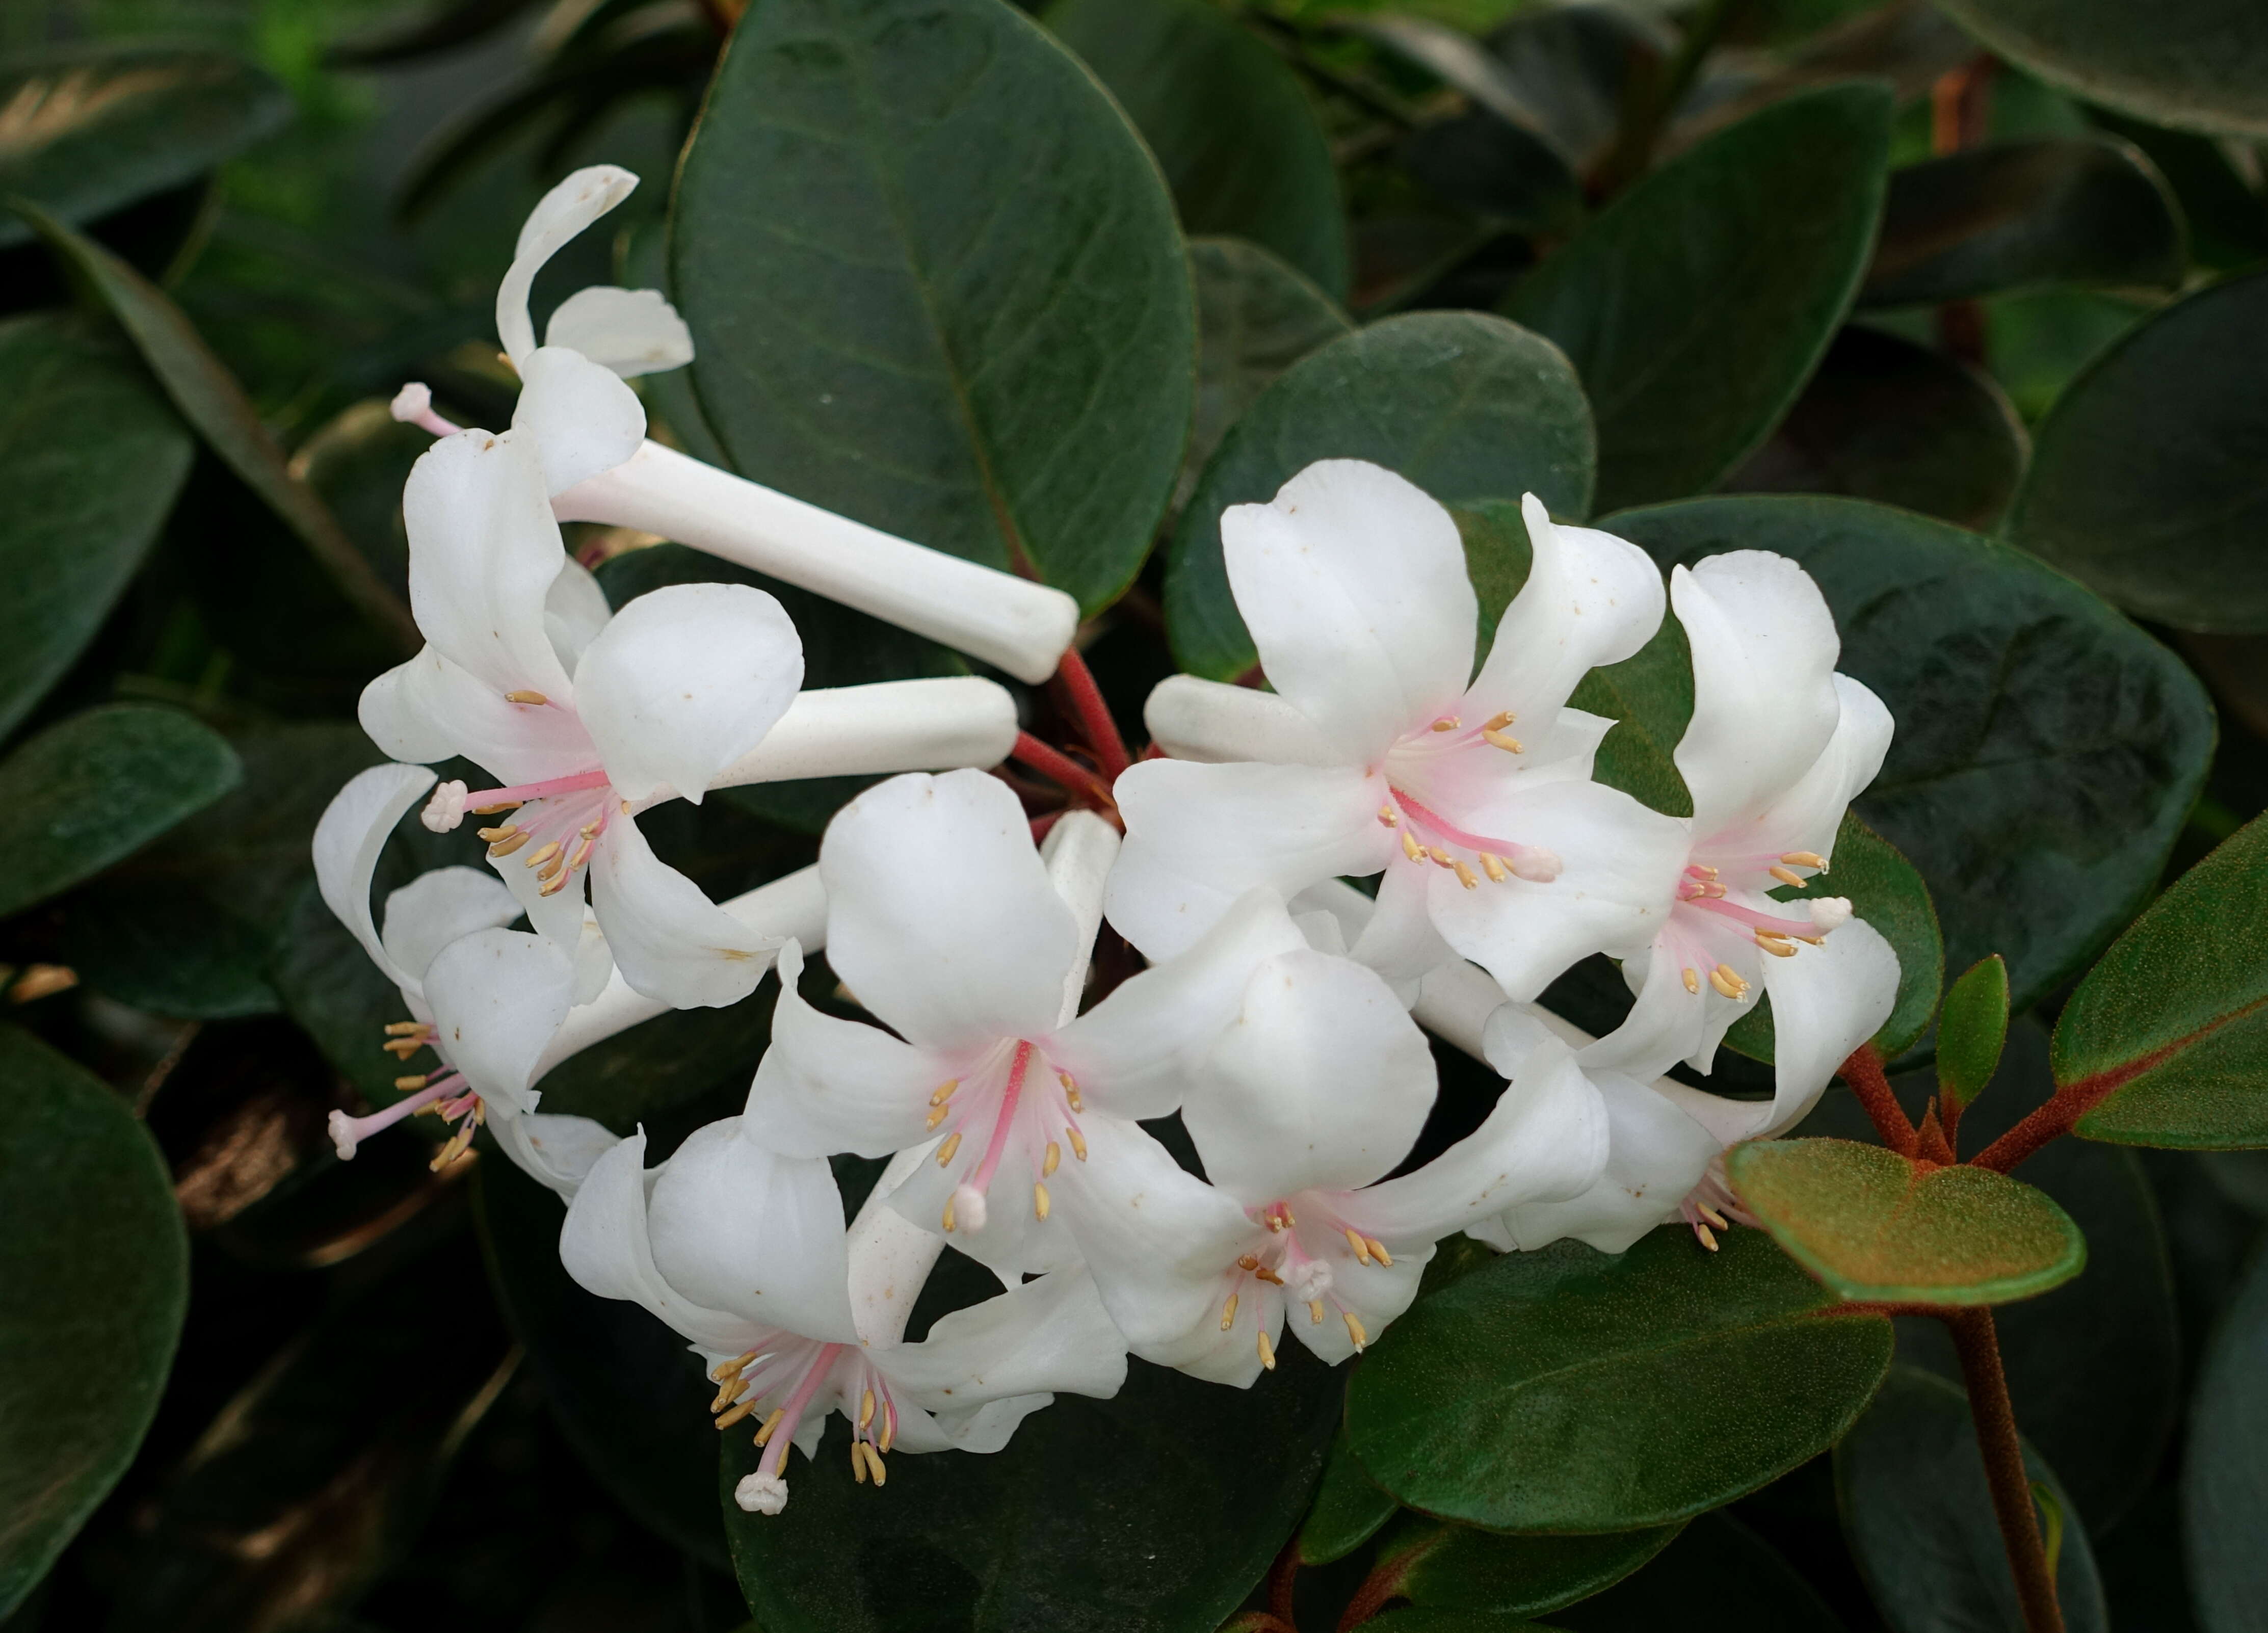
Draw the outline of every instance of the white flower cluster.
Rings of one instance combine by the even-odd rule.
[[[850,1421],[853,1470],[880,1483],[889,1450],[994,1450],[1055,1393],[1114,1394],[1130,1354],[1237,1387],[1273,1366],[1286,1328],[1328,1363],[1359,1350],[1410,1305],[1438,1241],[1458,1230],[1508,1251],[1572,1236],[1613,1252],[1682,1211],[1705,1239],[1727,1199],[1711,1166],[1729,1143],[1788,1127],[1890,1011],[1898,973],[1890,947],[1838,899],[1784,904],[1767,893],[1825,870],[1845,806],[1878,770],[1892,723],[1867,688],[1836,673],[1837,636],[1816,586],[1784,557],[1734,551],[1663,578],[1642,550],[1524,504],[1533,565],[1476,670],[1478,607],[1447,511],[1390,471],[1324,461],[1220,522],[1229,580],[1270,689],[1173,678],[1147,705],[1159,751],[1115,779],[1115,822],[1085,809],[1035,829],[996,766],[1016,740],[1014,702],[989,680],[956,679],[805,692],[798,633],[772,596],[722,584],[656,590],[616,612],[562,548],[558,518],[595,515],[678,537],[905,623],[1035,680],[1056,668],[1076,622],[1066,597],[880,534],[654,446],[624,376],[689,359],[686,327],[657,292],[587,290],[563,305],[538,349],[525,304],[535,267],[635,184],[602,168],[570,176],[535,211],[499,298],[498,329],[524,385],[509,431],[456,430],[412,387],[398,409],[441,435],[407,484],[412,604],[428,650],[368,688],[363,722],[396,761],[358,776],[326,813],[314,846],[325,899],[400,989],[411,1017],[387,1029],[408,1098],[372,1117],[333,1119],[342,1156],[379,1127],[426,1107],[457,1124],[446,1161],[485,1123],[508,1156],[570,1199],[561,1254],[585,1288],[643,1304],[709,1364],[720,1428],[750,1420],[764,1454],[737,1495],[749,1511],[779,1511],[790,1445],[813,1454],[830,1410]],[[738,1003],[778,965],[773,1034],[741,1114],[703,1128],[651,1170],[643,1136],[537,1112],[536,1080],[562,1057],[667,1008]],[[720,906],[652,855],[635,819],[656,803],[760,779],[893,771],[832,820],[815,867]],[[1675,755],[1694,814],[1671,819],[1591,778],[1608,720],[1566,706],[1587,671],[1630,657],[1660,626],[1668,600],[1692,649],[1694,714]],[[1420,1166],[1406,1167],[1437,1098],[1436,1064],[1421,1023],[1490,1063],[1506,1086],[1483,1125]],[[1761,989],[1773,998],[1777,1093],[1747,1103],[1656,1078],[1681,1059],[1701,1071]],[[379,852],[418,805],[438,832],[476,814],[490,865],[431,872],[370,909]],[[1622,1027],[1595,1041],[1535,1005],[1549,982],[1594,953],[1617,959],[1637,1000]],[[1005,1291],[902,1342],[913,1300],[948,1243],[997,1272]],[[1087,1006],[1090,953],[1106,919],[1150,964]],[[806,955],[818,948],[872,1024],[823,1012],[797,990]],[[891,1159],[848,1227],[828,1157]],[[1189,1173],[1144,1124],[1178,1114],[1204,1171]],[[460,755],[498,785],[435,784],[429,764]]]

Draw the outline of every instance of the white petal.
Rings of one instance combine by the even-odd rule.
[[[532,1109],[526,1089],[535,1066],[568,1011],[573,977],[571,961],[541,935],[490,928],[455,940],[441,950],[429,968],[426,997],[438,1031],[438,1048],[483,1099],[499,1099],[519,1111]]]
[[[1093,811],[1072,810],[1064,813],[1049,830],[1039,851],[1052,887],[1073,913],[1077,953],[1064,978],[1058,1023],[1068,1023],[1077,1015],[1083,999],[1092,953],[1101,926],[1106,884],[1122,843],[1118,830]]]
[[[1406,1004],[1414,1002],[1425,976],[1442,964],[1460,960],[1433,923],[1432,908],[1434,868],[1389,865],[1381,877],[1372,912],[1348,955],[1385,978]]]
[[[563,666],[572,675],[585,648],[613,617],[611,606],[593,573],[570,556],[547,593],[545,610],[547,632]]]
[[[544,882],[525,860],[530,853],[525,849],[508,856],[489,856],[489,863],[526,916],[531,929],[552,944],[565,957],[578,966],[585,953],[584,931],[588,911],[584,899],[585,883],[582,875],[572,876],[567,887],[546,896],[541,890]]]
[[[1511,710],[1538,721],[1562,707],[1585,673],[1594,667],[1617,663],[1635,653],[1658,630],[1666,606],[1662,573],[1645,550],[1607,532],[1555,524],[1541,502],[1531,493],[1523,498],[1522,511],[1532,553],[1529,574],[1498,625],[1493,644],[1469,695],[1469,713]]]
[[[460,755],[472,760],[506,785],[541,781],[593,769],[597,755],[571,709],[510,703],[502,693],[459,667],[430,644],[418,656],[372,680],[360,696],[357,718],[365,732],[390,757],[432,763]]]
[[[390,981],[406,990],[416,989],[416,978],[388,954],[375,924],[370,901],[371,885],[380,853],[401,817],[422,800],[434,781],[434,773],[422,765],[386,764],[359,772],[333,798],[318,823],[313,840],[313,857],[320,894],[336,917],[350,931]]]
[[[1344,1190],[1366,1184],[1392,1170],[1413,1146],[1436,1096],[1437,1080],[1430,1048],[1396,997],[1380,976],[1359,965],[1303,949],[1262,964],[1244,991],[1238,1015],[1205,1057],[1182,1117],[1213,1183],[1250,1206],[1306,1189]]]
[[[577,1283],[597,1296],[636,1302],[701,1348],[728,1356],[746,1347],[756,1332],[742,1317],[698,1305],[666,1282],[654,1263],[648,1231],[647,1196],[643,1165],[646,1140],[642,1131],[618,1143],[596,1158],[569,1206],[559,1241],[563,1265]]]
[[[506,353],[517,364],[536,349],[527,299],[535,275],[557,250],[625,199],[637,185],[638,178],[620,167],[602,165],[576,170],[549,191],[530,213],[519,235],[514,258],[498,286],[496,310],[497,334]]]
[[[1125,1379],[1125,1344],[1097,1295],[1092,1278],[1083,1268],[1054,1272],[936,1320],[924,1342],[872,1352],[872,1358],[894,1385],[907,1389],[928,1410],[957,1409],[982,1402],[1041,1392],[1070,1393],[1105,1399],[1116,1394]]]
[[[1643,958],[1624,962],[1624,980],[1637,976],[1637,999],[1622,1024],[1584,1050],[1585,1063],[1594,1067],[1620,1071],[1643,1081],[1661,1074],[1680,1060],[1710,1063],[1727,1030],[1754,1004],[1724,998],[1705,979],[1712,964],[1695,960],[1698,989],[1689,991],[1683,983],[1684,958],[1663,939],[1648,949]]]
[[[742,1136],[743,1119],[735,1116],[706,1125],[686,1137],[652,1188],[650,1221],[654,1263],[669,1284],[705,1305],[824,1342],[855,1339],[849,1299],[846,1236],[840,1194],[825,1159],[779,1156]]]
[[[1402,734],[1454,709],[1470,676],[1477,611],[1460,536],[1447,510],[1413,484],[1375,464],[1344,460],[1317,462],[1287,482],[1270,504],[1231,506],[1219,525],[1229,583],[1272,687],[1292,702],[1349,761],[1369,764]]]
[[[620,1143],[620,1138],[602,1124],[585,1117],[543,1114],[517,1114],[504,1105],[491,1105],[485,1122],[498,1145],[519,1168],[571,1202],[598,1159]]]
[[[436,955],[451,942],[480,931],[504,927],[520,916],[522,909],[507,887],[490,872],[460,865],[431,870],[388,895],[382,917],[381,940],[395,965],[421,982]]]
[[[1506,1211],[1496,1231],[1476,1225],[1468,1233],[1502,1247],[1533,1250],[1565,1237],[1580,1240],[1605,1253],[1622,1253],[1656,1225],[1677,1217],[1681,1204],[1721,1148],[1718,1140],[1661,1095],[1620,1073],[1601,1071],[1591,1074],[1609,1120],[1606,1166],[1591,1188],[1570,1200],[1527,1203]]]
[[[557,702],[571,698],[571,686],[549,638],[544,614],[547,596],[566,558],[551,511],[537,448],[528,433],[512,430],[498,436],[474,429],[438,440],[417,460],[404,488],[403,512],[409,546],[409,590],[413,614],[430,645],[498,695],[530,689]]]
[[[616,372],[574,350],[546,345],[521,361],[523,386],[513,413],[513,431],[534,438],[548,495],[557,495],[630,459],[644,441],[646,416],[638,397]]]
[[[1303,1216],[1300,1232],[1303,1249],[1330,1265],[1335,1276],[1322,1321],[1296,1298],[1287,1300],[1286,1331],[1327,1364],[1334,1365],[1357,1353],[1352,1333],[1345,1323],[1344,1313],[1354,1313],[1365,1328],[1366,1343],[1373,1342],[1414,1300],[1421,1286],[1424,1269],[1434,1254],[1431,1240],[1392,1248],[1392,1264],[1360,1263],[1342,1235],[1316,1239],[1317,1233],[1307,1231]]]
[[[1764,960],[1764,983],[1772,1000],[1776,1088],[1770,1121],[1760,1134],[1791,1127],[1808,1113],[1843,1061],[1884,1025],[1895,1006],[1900,972],[1898,957],[1887,940],[1865,921],[1852,920],[1825,937],[1820,946],[1800,945],[1793,958]]]
[[[546,325],[545,348],[569,348],[624,378],[674,369],[692,361],[694,348],[688,327],[658,290],[594,285],[578,291],[556,308]]]
[[[1832,677],[1840,644],[1831,616],[1815,583],[1793,561],[1768,552],[1743,550],[1707,557],[1695,568],[1673,570],[1670,595],[1690,645],[1695,691],[1694,712],[1674,757],[1693,798],[1695,834],[1705,840],[1779,797],[1820,757],[1841,716]]]
[[[1189,948],[1247,891],[1263,885],[1287,899],[1323,879],[1377,872],[1395,852],[1392,835],[1376,820],[1387,791],[1381,780],[1356,769],[1244,763],[1214,765],[1156,759],[1136,765],[1120,776],[1113,791],[1128,833],[1108,892],[1107,912],[1112,924],[1153,962]]]
[[[1005,1037],[1042,1038],[1056,1029],[1067,970],[1079,955],[1074,916],[1052,887],[1030,838],[1027,821],[1014,795],[994,777],[965,770],[895,777],[859,795],[836,816],[822,842],[819,865],[828,899],[828,961],[862,1005],[918,1047],[944,1050]]]
[[[1272,692],[1177,673],[1160,681],[1145,703],[1144,720],[1159,751],[1175,759],[1214,762],[1248,761],[1322,766],[1343,764],[1344,756],[1289,699]]]
[[[631,818],[617,815],[600,837],[589,864],[593,905],[617,968],[631,988],[679,1008],[723,1007],[748,996],[770,968],[778,944],[716,906],[688,878],[657,859]]]
[[[1304,938],[1274,894],[1263,888],[1248,892],[1190,949],[1123,982],[1098,1005],[1059,1032],[1049,1046],[1049,1057],[1073,1075],[1088,1101],[1116,1115],[1141,1120],[1167,1115],[1178,1107],[1197,1063],[1238,1012],[1247,984],[1262,961],[1305,948]]]
[[[854,1321],[861,1344],[874,1348],[900,1342],[917,1299],[945,1247],[943,1238],[902,1217],[888,1204],[888,1195],[929,1157],[927,1146],[900,1151],[883,1170],[850,1225],[849,1234],[849,1291]]]
[[[1841,820],[1852,798],[1875,779],[1892,739],[1895,723],[1881,700],[1861,683],[1838,673],[1832,677],[1840,709],[1838,724],[1824,751],[1791,789],[1749,820],[1737,824],[1712,842],[1727,854],[1746,857],[1806,850],[1830,859]]]
[[[949,676],[800,691],[762,742],[711,779],[710,788],[807,777],[994,767],[1009,755],[1018,732],[1014,701],[1003,687],[980,676]]]
[[[698,805],[717,774],[756,747],[785,710],[802,683],[803,658],[800,638],[777,598],[750,586],[692,583],[655,590],[626,604],[585,650],[577,673],[577,710],[615,786],[624,798],[644,802],[664,787]]]
[[[804,964],[799,948],[792,941],[778,953],[780,988],[770,1045],[758,1064],[747,1108],[749,1134],[786,1155],[814,1157],[846,1152],[869,1157],[890,1155],[924,1138],[929,1095],[950,1075],[927,1054],[872,1026],[831,1017],[806,1004],[797,989]]]

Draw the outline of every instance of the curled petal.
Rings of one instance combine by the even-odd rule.
[[[571,699],[571,684],[550,643],[544,615],[547,597],[566,559],[550,506],[537,444],[528,432],[468,430],[439,439],[419,458],[404,486],[403,513],[409,547],[409,591],[413,614],[430,645],[499,695],[532,690],[556,702]]]
[[[1852,798],[1875,779],[1891,741],[1895,726],[1888,710],[1870,689],[1850,677],[1837,673],[1832,678],[1839,709],[1838,725],[1819,757],[1792,787],[1752,818],[1697,847],[1697,853],[1715,848],[1728,855],[1752,856],[1800,851],[1830,859],[1841,820]]]
[[[506,785],[541,781],[593,769],[597,756],[576,716],[569,709],[515,703],[429,645],[418,656],[372,679],[361,695],[357,716],[364,731],[393,758],[433,763],[460,755],[473,761]]]
[[[767,974],[780,941],[751,928],[712,902],[690,879],[656,858],[632,819],[617,815],[600,836],[589,864],[594,911],[616,967],[632,989],[678,1008],[725,1007],[747,996]]]
[[[886,1156],[915,1145],[925,1138],[931,1094],[952,1074],[928,1054],[875,1026],[828,1016],[804,1002],[797,987],[804,967],[800,950],[792,940],[779,952],[780,991],[772,1022],[771,1041],[758,1065],[748,1101],[747,1125],[753,1136],[785,1154],[817,1158],[846,1151],[866,1157]]]
[[[572,961],[540,935],[490,928],[457,939],[440,951],[430,967],[427,997],[438,1033],[438,1048],[484,1100],[495,1099],[520,1112],[534,1107],[527,1089],[534,1067],[568,1012],[573,982]]]
[[[599,1158],[620,1141],[618,1136],[593,1120],[578,1116],[513,1113],[507,1105],[490,1107],[486,1124],[499,1146],[515,1166],[570,1202]]]
[[[354,936],[387,978],[407,992],[416,989],[416,979],[394,959],[382,941],[370,907],[370,890],[379,857],[401,818],[423,799],[434,781],[434,773],[422,765],[387,764],[359,772],[335,796],[317,825],[312,847],[320,894],[336,917]]]
[[[1775,1093],[1769,1121],[1757,1133],[1773,1133],[1793,1126],[1809,1112],[1840,1064],[1887,1021],[1896,1003],[1901,967],[1895,950],[1870,924],[1854,919],[1827,936],[1820,946],[1801,946],[1792,959],[1767,959],[1763,982],[1771,996],[1774,1025]]]
[[[557,184],[538,202],[521,228],[512,263],[498,285],[496,307],[497,332],[507,355],[517,365],[536,349],[527,299],[536,273],[564,245],[630,195],[638,183],[637,176],[617,166],[602,165],[577,169]]]
[[[1567,1200],[1528,1203],[1509,1210],[1493,1223],[1469,1225],[1468,1233],[1501,1249],[1531,1250],[1569,1237],[1607,1253],[1622,1253],[1656,1225],[1677,1217],[1680,1205],[1721,1149],[1719,1140],[1662,1095],[1619,1072],[1594,1071],[1590,1078],[1601,1096],[1608,1121],[1607,1160],[1598,1178],[1585,1191]]]
[[[1126,1373],[1126,1344],[1106,1312],[1085,1268],[1057,1270],[937,1320],[924,1342],[875,1351],[874,1361],[890,1379],[929,1410],[960,1410],[978,1403],[1036,1393],[1068,1393],[1108,1399],[1121,1388]]]
[[[643,1161],[646,1139],[642,1130],[607,1149],[593,1161],[568,1208],[560,1239],[561,1262],[577,1283],[597,1296],[636,1302],[703,1350],[730,1356],[746,1348],[759,1331],[737,1314],[701,1306],[669,1284],[655,1265],[649,1231],[647,1193]]]
[[[612,608],[594,574],[571,557],[564,563],[546,595],[545,612],[547,632],[563,666],[572,675],[585,650],[613,617]]]
[[[387,896],[380,938],[394,965],[422,982],[435,957],[451,942],[481,931],[502,928],[520,916],[521,907],[496,876],[475,868],[459,865],[430,871]]]
[[[514,431],[534,438],[548,495],[556,495],[627,460],[643,443],[647,423],[642,402],[616,372],[572,349],[546,345],[521,361],[523,386],[513,413]]]
[[[1498,625],[1492,648],[1469,692],[1467,715],[1476,717],[1508,709],[1528,719],[1543,720],[1562,708],[1582,676],[1594,667],[1617,663],[1635,653],[1659,629],[1666,605],[1662,575],[1650,556],[1639,548],[1607,532],[1555,524],[1541,502],[1531,493],[1523,498],[1522,510],[1531,548],[1530,573]]]
[[[571,349],[623,378],[670,370],[691,362],[694,353],[693,341],[685,321],[658,290],[593,285],[577,291],[555,309],[546,327],[545,347]]]

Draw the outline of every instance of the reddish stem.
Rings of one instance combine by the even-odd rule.
[[[1843,1063],[1839,1071],[1875,1125],[1888,1146],[1910,1159],[1919,1153],[1917,1132],[1891,1090],[1881,1058],[1870,1043],[1863,1044]]]
[[[1937,1104],[1933,1100],[1917,1133],[1918,1154],[1932,1162],[1950,1166],[1957,1161],[1951,1141],[1939,1118]]]
[[[2192,1034],[2117,1067],[2078,1080],[2058,1090],[2054,1095],[1970,1160],[1974,1164],[2006,1173],[2050,1142],[2070,1131],[2080,1118],[2118,1089],[2236,1017],[2223,1017]]]
[[[1941,1313],[1959,1357],[1995,1512],[2029,1633],[2063,1633],[2064,1622],[2039,1528],[1990,1309],[1976,1309]]]
[[[1297,1533],[1286,1543],[1271,1566],[1267,1583],[1270,1615],[1287,1627],[1295,1628],[1295,1590],[1299,1563]]]
[[[1348,1603],[1339,1622],[1337,1633],[1350,1633],[1397,1598],[1404,1597],[1404,1588],[1411,1569],[1440,1547],[1452,1534],[1449,1527],[1438,1527],[1377,1560],[1371,1571]]]
[[[1074,794],[1089,797],[1106,811],[1116,811],[1108,786],[1094,772],[1066,754],[1026,732],[1020,732],[1010,757],[1054,781]]]
[[[1084,658],[1074,645],[1064,650],[1056,677],[1066,693],[1086,742],[1096,756],[1103,780],[1111,784],[1131,761],[1128,748]]]

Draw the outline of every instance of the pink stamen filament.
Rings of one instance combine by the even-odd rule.
[[[465,796],[465,809],[471,811],[490,805],[527,803],[569,793],[608,786],[608,777],[603,769],[525,785],[471,791]]]
[[[1800,920],[1778,917],[1740,906],[1723,899],[1685,894],[1681,891],[1680,905],[1713,913],[1771,934],[1785,937],[1808,937],[1821,933],[1808,919]]]
[[[1452,844],[1478,853],[1483,851],[1508,857],[1515,857],[1530,849],[1519,843],[1472,834],[1450,823],[1401,790],[1389,786],[1393,798],[1412,822],[1430,829]]]
[[[437,1101],[468,1089],[461,1076],[453,1070],[429,1084],[426,1087],[379,1111],[363,1117],[345,1119],[354,1142],[358,1142],[401,1121]],[[477,1096],[467,1091],[463,1097],[468,1102],[477,1100]]]
[[[980,1166],[968,1182],[980,1194],[985,1192],[1005,1151],[1033,1054],[1033,1044],[1019,1039],[991,1135]]]
[[[829,1372],[834,1360],[844,1347],[841,1342],[823,1345],[786,1405],[780,1424],[765,1445],[757,1472],[760,1475],[777,1476],[784,1463],[787,1451],[793,1440],[802,1416]]]

